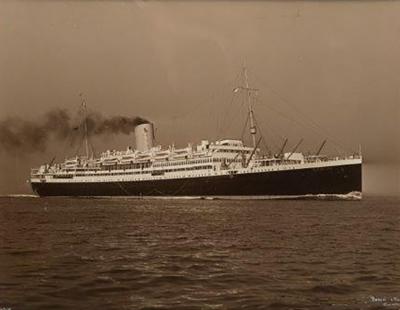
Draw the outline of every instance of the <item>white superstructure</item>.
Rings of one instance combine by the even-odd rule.
[[[96,182],[163,179],[251,173],[299,169],[361,163],[361,156],[357,154],[345,157],[305,156],[301,153],[286,153],[278,157],[261,155],[259,150],[244,145],[241,140],[226,139],[213,142],[205,140],[195,146],[189,144],[183,148],[177,148],[170,146],[166,149],[156,146],[144,151],[128,148],[124,151],[109,150],[105,152],[98,158],[75,157],[67,160],[63,163],[49,166],[45,164],[38,169],[32,169],[32,181],[61,182]],[[142,140],[139,145],[143,145]]]

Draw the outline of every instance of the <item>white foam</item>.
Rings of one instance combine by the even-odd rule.
[[[351,192],[347,194],[317,194],[295,195],[274,195],[252,196],[97,196],[91,197],[89,196],[80,198],[93,198],[116,199],[143,199],[166,200],[361,200],[362,196],[362,192]]]
[[[38,195],[26,194],[10,194],[6,195],[0,195],[0,197],[17,198],[39,198],[39,196]]]

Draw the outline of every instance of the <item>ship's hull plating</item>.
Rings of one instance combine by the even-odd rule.
[[[313,194],[345,194],[362,191],[362,168],[361,164],[301,169],[230,175],[174,179],[153,180],[149,181],[109,182],[77,183],[72,182],[58,183],[47,182],[43,183],[31,183],[33,191],[40,196],[200,196],[204,197],[211,196],[295,196]]]

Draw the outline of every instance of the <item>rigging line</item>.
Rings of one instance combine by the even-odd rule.
[[[237,117],[241,115],[242,115],[241,110],[243,107],[243,101],[242,103],[239,107],[239,112],[237,113],[233,113],[233,115],[230,122],[227,118],[231,115],[230,114],[229,112],[233,111],[232,106],[232,102],[235,100],[232,100],[231,105],[227,113],[224,113],[222,122],[221,131],[222,133],[223,131],[225,135],[228,133],[231,128],[232,124],[236,118]],[[238,98],[234,95],[236,94],[233,94],[234,98]]]
[[[270,145],[272,145],[273,149],[272,147],[271,152],[273,152],[273,150],[278,150],[280,145],[282,144],[282,140],[278,141],[277,142],[276,136],[275,138],[272,134],[268,134],[268,130],[267,133],[267,137],[269,137]]]
[[[199,103],[195,105],[188,111],[174,116],[176,118],[184,118],[195,112],[200,106],[204,106],[207,102],[214,100],[217,95],[223,92],[225,87],[232,85],[232,81],[235,84],[238,78],[239,74],[238,73],[234,79],[230,79],[224,83],[219,87],[209,96],[208,96],[200,101]]]
[[[245,104],[244,100],[239,107],[239,112],[233,115],[233,117],[230,122],[226,122],[227,124],[224,129],[225,129],[226,133],[227,131],[228,133],[231,128],[232,124],[234,124],[236,119],[242,115],[243,115],[242,110]],[[228,114],[227,112],[226,115]]]
[[[72,129],[68,131],[68,134],[66,140],[64,144],[62,153],[65,156],[69,157],[70,156],[69,152],[67,155],[67,148],[71,149],[73,146],[76,138],[78,138],[80,132],[79,130],[80,124],[77,129],[75,126],[71,128]],[[77,132],[75,131],[78,130]],[[79,113],[78,114],[79,116]]]
[[[62,154],[66,155],[67,149],[67,148],[71,148],[74,137],[74,131],[70,131],[68,134],[67,138],[66,140],[68,141],[65,141]]]
[[[231,108],[233,105],[233,100],[234,102],[236,98],[233,93],[230,101],[229,102],[228,108],[224,107],[222,113],[217,113],[219,114],[218,119],[218,125],[219,127],[217,128],[218,136],[219,138],[223,138],[226,134],[228,126],[228,115],[230,115]]]
[[[95,157],[95,150],[91,139],[89,139],[89,134],[87,134],[86,137],[87,141],[89,145],[89,149],[91,152],[93,157]],[[87,155],[89,156],[89,154]],[[89,159],[89,157],[87,158]]]
[[[234,93],[231,96],[231,101],[230,99],[229,105],[227,111],[229,112],[223,114],[220,121],[218,122],[220,126],[221,127],[217,129],[217,131],[222,133],[224,130],[225,125],[227,117],[228,114],[232,107],[234,101],[236,97]]]
[[[315,128],[325,132],[325,134],[329,137],[331,141],[335,143],[340,147],[347,150],[351,150],[347,147],[346,147],[341,143],[339,143],[337,137],[334,136],[323,127],[316,122],[311,118],[302,112],[298,107],[291,103],[276,91],[270,87],[265,83],[262,82],[257,75],[257,74],[253,73],[257,80],[267,88],[272,93],[279,98],[279,99],[290,107],[294,108],[296,111]]]
[[[282,141],[286,140],[287,138],[279,134],[276,134],[276,131],[274,130],[270,127],[269,127],[272,132],[274,132],[275,137],[276,136],[279,136],[281,141],[281,142],[277,142],[276,145],[274,142],[274,148],[276,149],[280,149],[280,145],[282,144]],[[272,140],[276,142],[274,139]]]
[[[240,138],[241,136],[241,140],[243,140],[244,135],[246,128],[247,130],[247,126],[249,119],[249,115],[247,115],[245,123],[243,127],[242,132]]]
[[[268,122],[259,122],[259,124],[264,124],[267,129],[268,129],[267,132],[270,131],[271,131],[273,135],[271,136],[272,138],[272,143],[275,139],[274,135],[275,136],[279,137],[281,140],[285,140],[287,138],[278,132],[279,131],[274,130],[272,126],[268,126],[267,123]],[[274,147],[278,147],[277,146],[274,142],[273,144],[275,144]],[[260,103],[259,99],[257,98],[258,103]]]
[[[289,117],[283,113],[280,114],[300,126],[305,126],[303,127],[308,128],[314,132],[317,136],[325,138],[328,137],[331,142],[337,146],[342,150],[352,151],[351,150],[348,146],[347,146],[339,141],[338,139],[334,137],[319,126],[314,124],[307,120],[307,118],[301,117],[295,118]]]
[[[279,149],[279,145],[282,144],[281,142],[277,142],[276,140],[277,138],[275,137],[279,137],[280,140],[285,140],[286,138],[282,136],[282,135],[278,133],[269,126],[266,125],[266,126],[269,130],[266,131],[266,135],[269,137],[268,140],[272,145],[274,149]],[[260,124],[260,122],[258,126],[261,128]],[[269,132],[270,131],[273,133],[269,134]],[[273,149],[269,150],[272,151],[272,150]],[[263,132],[265,132],[264,130]]]
[[[76,148],[75,156],[78,156],[79,153],[82,145],[83,145],[84,141],[84,136],[78,138],[82,138],[82,140],[77,143],[78,145],[77,150]]]
[[[253,116],[255,123],[256,127],[260,130],[258,130],[260,137],[261,135],[262,141],[267,152],[271,151],[270,150],[270,148],[269,148],[266,140],[259,125],[255,116]]]
[[[237,97],[236,94],[237,93],[232,92],[231,97],[231,99],[229,103],[227,111],[228,111],[228,113],[224,113],[221,118],[221,121],[219,122],[220,128],[217,128],[217,132],[220,133],[221,133],[225,130],[227,130],[227,128],[225,128],[227,122],[228,114],[232,111],[233,103]],[[236,86],[241,75],[240,71],[239,73],[237,73],[234,83],[235,85],[233,86]]]
[[[228,105],[228,110],[227,108],[228,113],[224,113],[221,117],[219,121],[217,121],[218,126],[217,129],[217,136],[221,137],[221,135],[226,129],[226,125],[229,112],[233,109],[232,108],[234,102],[237,97],[235,93],[231,93],[231,98]],[[234,88],[240,82],[238,82],[241,76],[241,72],[238,72],[235,77],[233,85]]]
[[[321,132],[316,129],[319,129],[314,127],[316,126],[310,126],[305,123],[303,123],[299,120],[290,116],[279,110],[278,110],[271,105],[267,104],[264,105],[264,107],[267,107],[288,120],[298,125],[300,128],[303,127],[307,128],[315,133],[320,137],[322,137],[322,136]],[[341,149],[349,151],[349,149],[342,145],[337,142],[333,139],[332,142],[341,148]]]
[[[267,139],[263,133],[265,132],[261,127],[260,124],[256,118],[255,119],[256,123],[260,130],[260,134],[263,140],[262,140],[265,147],[267,151],[268,152],[272,153],[274,151],[273,150],[268,143],[269,141],[270,143],[274,149],[278,149],[279,147],[277,142],[275,140],[277,135],[278,136],[283,140],[286,139],[278,133],[275,133],[275,132],[275,131],[268,126],[266,126],[268,130],[266,132],[267,132],[267,136],[269,136],[269,139]],[[269,130],[270,131],[271,131],[275,134],[268,135]]]
[[[281,116],[282,117],[296,124],[300,127],[309,128],[307,129],[311,130],[319,136],[321,136],[321,132],[314,127],[316,126],[311,126],[304,121],[304,119],[299,118],[295,118],[277,109],[271,105],[267,104],[263,105]]]
[[[86,115],[85,118],[82,118],[77,128],[80,134],[80,139],[82,140],[78,143],[78,147],[76,151],[75,155],[78,156],[82,146],[85,144],[85,140],[87,137],[87,135],[85,131],[86,121]],[[78,111],[78,115],[81,116],[82,111],[83,113],[82,106],[81,109]]]
[[[302,124],[296,119],[291,117],[276,109],[272,106],[266,104],[265,107],[269,108],[270,109],[278,114],[284,118],[294,123],[295,123],[301,127],[304,127],[304,124]],[[282,139],[283,138],[284,139],[285,138],[280,135]],[[312,128],[308,128],[313,130],[315,130]]]
[[[86,113],[85,120],[86,131],[85,133],[87,141],[89,145],[89,148],[92,154],[92,157],[95,157],[95,149],[93,145],[92,141],[90,137],[90,133],[87,129],[87,118],[90,111],[88,110],[90,109],[86,109]],[[89,154],[87,155],[89,156]],[[89,159],[89,157],[87,158]]]
[[[292,124],[296,126],[296,125],[300,127],[298,128],[303,128],[301,122],[298,121],[294,119],[291,119],[287,117],[284,118],[291,120]],[[312,131],[311,132],[315,134],[316,137],[320,137],[322,136],[320,132],[313,128],[307,128]],[[339,149],[335,147],[336,153],[341,154],[343,153],[343,147],[339,145]],[[332,143],[332,146],[337,145],[336,143]],[[325,135],[324,138],[326,138]]]
[[[220,116],[219,118],[218,113],[213,113],[209,116],[211,117],[210,122],[211,123],[215,125],[212,127],[214,136],[217,138],[220,136],[219,128],[220,126],[219,124],[220,120]]]
[[[274,130],[273,129],[273,128],[267,125],[265,126],[276,135],[279,136],[283,141],[285,138],[287,137],[285,137],[278,132]],[[263,124],[266,124],[266,122],[264,123],[263,121]],[[278,110],[277,112],[279,112]]]

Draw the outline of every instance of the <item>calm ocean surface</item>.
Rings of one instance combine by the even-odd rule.
[[[174,200],[24,198],[0,198],[0,309],[238,309],[400,309],[400,198],[368,197],[361,201],[264,201]]]

